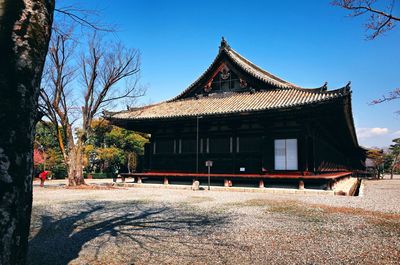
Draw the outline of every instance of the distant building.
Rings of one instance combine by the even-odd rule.
[[[261,176],[271,174],[317,175],[322,173],[350,171],[361,169],[365,156],[365,151],[359,147],[352,116],[350,83],[340,89],[328,90],[326,84],[317,88],[303,88],[282,79],[260,68],[236,52],[223,39],[217,56],[208,68],[194,83],[173,99],[160,103],[114,113],[106,112],[106,117],[113,124],[127,129],[151,134],[151,141],[145,148],[143,172],[157,172],[206,173],[205,161],[209,160],[213,161],[212,172],[237,176],[254,174]]]

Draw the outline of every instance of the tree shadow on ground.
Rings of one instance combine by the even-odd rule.
[[[67,264],[87,252],[86,263],[95,263],[99,259],[103,259],[105,255],[115,255],[111,252],[118,252],[119,248],[129,248],[128,255],[133,254],[139,250],[149,253],[163,251],[164,246],[168,246],[170,240],[174,241],[178,238],[180,244],[193,248],[193,237],[202,237],[217,227],[227,222],[227,217],[220,214],[202,213],[183,207],[173,207],[136,201],[127,202],[103,202],[56,205],[48,208],[34,207],[31,230],[31,238],[29,243],[28,264]],[[160,244],[164,245],[161,249]]]

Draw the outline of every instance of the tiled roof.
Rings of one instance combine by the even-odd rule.
[[[350,91],[348,86],[340,89],[330,91],[311,89],[304,89],[296,88],[268,90],[264,91],[236,93],[232,92],[228,93],[217,93],[197,98],[189,98],[181,100],[169,101],[143,107],[115,113],[108,113],[108,119],[133,120],[140,120],[172,118],[196,116],[204,116],[259,111],[288,108],[327,101],[347,95]]]
[[[224,47],[223,48],[230,58],[238,64],[243,69],[247,72],[255,77],[264,81],[265,82],[275,86],[279,88],[299,88],[297,85],[293,84],[282,79],[277,77],[274,75],[262,69],[251,62],[242,56],[234,50],[228,46]]]
[[[229,46],[227,42],[223,38],[218,53],[214,60],[211,64],[202,75],[181,93],[177,96],[170,100],[171,101],[182,98],[188,93],[197,87],[201,82],[204,77],[208,75],[215,65],[219,63],[221,56],[225,55],[229,58],[235,63],[242,69],[253,77],[262,81],[277,88],[301,88],[294,84],[284,80],[270,73],[259,67],[241,55]]]
[[[106,118],[113,120],[138,120],[161,119],[199,116],[218,115],[288,108],[327,101],[347,95],[350,91],[349,85],[340,89],[328,91],[326,84],[320,88],[310,89],[302,88],[275,76],[257,66],[236,52],[222,39],[221,45],[217,56],[207,70],[192,84],[178,96],[170,100],[156,104],[114,113],[106,113]],[[213,93],[206,96],[202,95],[193,97],[193,90],[204,82],[204,78],[210,74],[213,68],[221,63],[222,56],[226,56],[241,69],[257,79],[265,83],[265,90],[262,86],[258,91]]]

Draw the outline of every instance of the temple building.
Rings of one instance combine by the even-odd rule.
[[[327,83],[317,88],[304,88],[284,80],[258,67],[230,47],[223,38],[217,56],[208,68],[195,82],[174,98],[160,103],[118,112],[106,112],[105,116],[112,124],[131,130],[147,133],[151,135],[150,143],[146,145],[141,168],[141,176],[204,177],[207,172],[206,161],[213,161],[211,170],[215,178],[247,178],[260,180],[276,178],[299,179],[323,179],[329,176],[342,176],[363,168],[366,153],[359,147],[353,121],[350,83],[341,88],[328,90]]]

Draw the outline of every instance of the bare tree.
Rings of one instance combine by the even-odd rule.
[[[365,26],[368,33],[367,38],[372,40],[386,32],[392,30],[400,20],[400,15],[398,16],[393,14],[396,5],[396,1],[394,0],[385,1],[385,6],[381,8],[375,6],[378,2],[375,0],[334,0],[332,4],[346,9],[351,12],[350,16],[356,17],[357,16],[368,15],[369,17],[367,22]]]
[[[93,119],[106,106],[128,98],[136,98],[144,94],[138,85],[140,66],[140,55],[137,50],[129,49],[118,43],[104,43],[94,34],[86,48],[85,53],[81,55],[79,65],[75,64],[71,57],[75,50],[71,36],[56,33],[52,42],[49,55],[48,86],[41,90],[42,109],[48,118],[53,124],[68,170],[69,185],[79,185],[84,183],[82,171],[82,156],[84,144],[88,137]],[[83,100],[79,103],[71,99],[77,91],[71,92],[70,88],[71,82],[77,73],[76,68],[81,68],[80,74],[83,93]],[[75,141],[73,131],[73,124],[77,119],[83,121]],[[121,81],[127,81],[127,85],[121,86]],[[75,88],[78,82],[74,82]]]
[[[365,26],[368,32],[367,39],[372,40],[380,36],[386,32],[391,30],[395,28],[396,24],[400,22],[400,14],[395,16],[394,12],[398,6],[395,0],[384,1],[384,4],[380,3],[380,7],[376,0],[335,0],[331,2],[333,5],[341,7],[350,11],[350,16],[357,17],[355,16],[369,15],[368,21]],[[381,98],[373,100],[370,104],[373,105],[393,100],[400,98],[400,88],[396,88],[387,95],[383,95]]]
[[[54,8],[54,0],[0,0],[0,123],[3,127],[0,131],[0,264],[25,264],[26,259],[32,202],[33,143],[35,124],[39,117],[37,110],[40,83],[51,32]]]
[[[69,98],[71,91],[69,86],[75,77],[76,68],[72,67],[71,62],[73,54],[76,44],[71,37],[72,31],[71,27],[68,34],[62,35],[55,33],[52,38],[49,49],[48,60],[44,77],[44,83],[40,92],[40,103],[39,107],[41,111],[53,125],[53,131],[58,143],[66,165],[69,163],[69,148],[74,146],[73,127],[74,119],[70,113],[73,112],[72,103]]]

